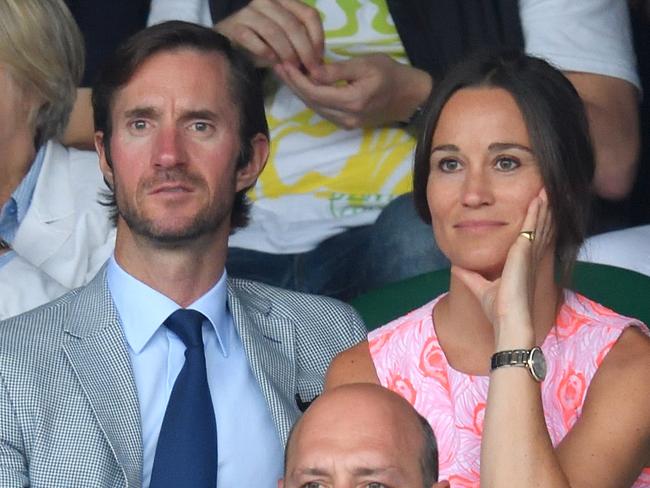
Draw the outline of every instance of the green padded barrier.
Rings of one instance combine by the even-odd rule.
[[[582,294],[622,314],[640,319],[650,326],[650,277],[633,271],[601,264],[577,262],[572,279],[572,287]],[[350,302],[362,316],[369,331],[390,321],[425,303],[448,289],[449,283],[449,269],[444,269],[411,278],[370,291],[354,299]]]
[[[418,307],[447,290],[449,286],[449,269],[444,269],[417,276],[372,290],[353,299],[350,303],[361,315],[368,329],[371,330]]]
[[[650,326],[650,277],[637,272],[608,265],[583,262],[578,262],[573,273],[572,288],[591,299],[621,314],[636,318]]]

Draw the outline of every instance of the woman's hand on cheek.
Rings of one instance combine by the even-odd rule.
[[[453,265],[452,272],[476,297],[480,303],[486,316],[495,327],[495,342],[498,351],[509,348],[526,348],[534,345],[534,332],[532,324],[532,305],[537,267],[552,240],[552,224],[547,202],[546,192],[543,188],[530,204],[519,234],[509,250],[501,276],[493,281],[488,280],[479,274]],[[532,241],[526,235],[533,236]]]

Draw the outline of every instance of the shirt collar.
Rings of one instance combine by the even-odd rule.
[[[18,224],[21,223],[31,203],[38,178],[43,164],[46,146],[41,146],[28,172],[16,189],[12,195],[16,203],[17,209],[17,216]]]
[[[13,192],[9,199],[2,208],[0,214],[2,218],[0,222],[0,227],[7,228],[3,233],[3,237],[11,243],[15,234],[30,207],[37,182],[43,164],[46,146],[41,146],[36,155],[27,173]],[[15,209],[15,213],[8,210],[12,208]]]
[[[107,283],[117,310],[120,316],[127,342],[135,354],[139,354],[157,330],[170,315],[181,307],[172,300],[127,273],[112,256],[108,261],[107,270]],[[228,356],[231,321],[228,316],[227,305],[227,276],[225,270],[222,276],[212,288],[197,300],[186,308],[199,311],[205,315],[214,329],[222,354]]]

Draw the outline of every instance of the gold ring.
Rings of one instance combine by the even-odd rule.
[[[535,239],[536,235],[535,231],[523,231],[519,234],[529,240],[531,242],[533,242]]]

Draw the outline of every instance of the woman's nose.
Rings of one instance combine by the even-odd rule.
[[[483,168],[478,169],[469,169],[465,174],[465,178],[462,187],[462,195],[461,200],[463,205],[469,207],[478,207],[493,203],[493,191],[490,179]]]

